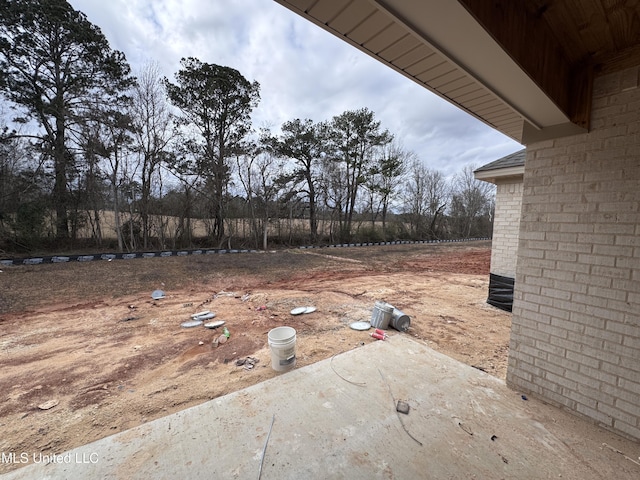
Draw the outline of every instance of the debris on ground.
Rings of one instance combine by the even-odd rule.
[[[469,428],[460,422],[458,422],[458,426],[464,431],[471,436],[473,436],[473,433],[470,428]]]
[[[374,332],[375,333],[383,336],[383,339],[387,339],[389,337],[387,331],[377,328],[376,328]]]
[[[181,327],[186,328],[191,328],[203,325],[203,320],[197,319],[198,320],[193,319],[195,320],[186,321],[181,323]]]
[[[257,363],[259,363],[259,359],[249,356],[248,357],[239,359],[235,362],[236,366],[243,366],[245,370],[250,370],[254,368]]]
[[[204,312],[200,312],[197,314],[190,315],[193,320],[200,320],[202,321],[209,320],[216,317],[216,314],[212,312],[208,311]]]
[[[622,455],[625,459],[630,461],[640,466],[640,462],[637,461],[629,457],[621,451],[616,448],[611,446],[606,443],[603,443],[602,446],[607,448],[616,453]],[[640,457],[637,458],[640,460]]]
[[[217,321],[205,323],[204,326],[205,327],[209,329],[216,329],[219,327],[224,325],[225,323],[225,321],[219,320]]]
[[[267,446],[271,433],[275,419],[275,414],[273,414],[271,423],[269,431],[267,435],[261,457],[259,470],[258,479],[259,480],[261,479],[262,468],[267,447]]]
[[[354,385],[360,386],[364,386],[367,384],[364,382],[356,382],[349,380],[343,376],[335,369],[333,365],[333,361],[335,357],[335,355],[331,357],[330,364],[331,368],[334,372],[334,373],[347,382]],[[362,345],[364,345],[364,342],[362,342]]]
[[[161,290],[154,290],[151,295],[151,298],[154,300],[162,299],[165,298],[165,292]]]
[[[213,295],[213,299],[215,299],[219,297],[240,297],[234,292],[227,292],[223,290],[222,290],[217,293]]]
[[[355,322],[354,322],[349,325],[351,329],[359,331],[365,331],[370,329],[371,325],[369,321],[357,321]]]
[[[410,408],[409,404],[403,401],[399,400],[398,400],[396,408],[396,411],[403,414],[408,415]]]
[[[58,405],[59,401],[57,399],[53,399],[37,406],[41,410],[48,410]]]
[[[397,404],[389,383],[387,382],[380,369],[378,371],[382,380],[386,385],[389,391],[392,400],[396,406],[396,414],[400,423],[404,430],[410,438],[414,440],[418,445],[423,446],[423,443],[411,434],[405,425],[397,409]]]
[[[2,351],[12,361],[1,381],[5,396],[1,421],[12,428],[3,430],[3,441],[27,451],[40,451],[29,421],[19,421],[28,405],[44,426],[67,432],[52,439],[51,450],[66,451],[109,434],[112,424],[124,429],[177,411],[205,400],[211,392],[210,383],[201,381],[203,369],[215,377],[216,391],[223,395],[276,376],[267,351],[267,332],[279,324],[296,327],[298,367],[334,357],[332,366],[352,388],[377,388],[376,379],[360,378],[341,361],[340,353],[376,342],[365,338],[374,330],[369,321],[371,301],[381,296],[416,318],[408,332],[411,337],[468,364],[481,365],[501,379],[506,371],[511,315],[484,302],[490,262],[490,244],[479,247],[462,245],[387,247],[344,251],[368,259],[365,265],[354,264],[337,276],[334,262],[319,263],[315,256],[284,263],[281,255],[255,257],[259,265],[247,271],[238,268],[237,257],[166,258],[143,262],[133,268],[126,262],[113,262],[98,275],[85,264],[66,264],[63,268],[24,268],[24,275],[11,275],[11,287],[4,290],[0,304],[3,333]],[[181,328],[179,323],[189,320],[191,314],[209,309],[218,315],[210,323],[222,317],[235,336],[229,346],[216,344],[223,329]],[[117,396],[104,390],[86,392],[98,378],[127,383]],[[171,278],[171,296],[154,302],[148,295],[161,285],[157,278]],[[246,374],[235,360],[257,355],[262,361]],[[316,315],[291,316],[288,311],[297,306],[317,306]],[[39,410],[37,405],[56,397],[65,409]],[[49,387],[24,397],[19,394],[41,383]],[[439,315],[464,318],[465,322],[444,323]],[[252,297],[244,304],[230,292],[249,293]],[[348,328],[356,321],[363,321],[365,333]],[[396,402],[389,398],[388,413],[396,409]],[[419,406],[412,403],[409,415],[415,415]],[[0,464],[0,474],[14,467]],[[122,322],[125,317],[139,316],[139,320]],[[92,373],[70,378],[75,371]],[[263,304],[268,308],[263,312],[254,310]],[[130,387],[138,393],[124,395]],[[405,402],[410,392],[402,392]]]

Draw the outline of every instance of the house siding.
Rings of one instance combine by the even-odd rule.
[[[523,183],[521,178],[513,178],[508,180],[501,180],[496,182],[496,192],[494,226],[492,243],[491,266],[491,273],[511,278],[515,278],[522,199]]]
[[[527,145],[522,209],[507,382],[512,387],[535,395],[627,437],[640,439],[640,108],[639,67],[596,78],[594,89],[591,128],[590,133]]]

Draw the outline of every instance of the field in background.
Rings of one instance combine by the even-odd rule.
[[[309,234],[309,221],[305,219],[274,219],[269,222],[268,236],[281,236],[287,231],[299,235]],[[158,238],[173,238],[180,230],[180,222],[178,217],[168,216],[150,215],[149,217],[152,228],[152,236]],[[249,219],[234,218],[225,220],[225,228],[229,234],[243,238],[247,238],[251,231],[251,223]],[[113,211],[101,211],[100,216],[102,224],[103,239],[116,239],[116,228],[115,215]],[[207,236],[207,227],[205,221],[201,219],[191,219],[192,235],[196,238],[201,238]],[[92,238],[92,226],[88,222],[85,226],[77,231],[80,238]],[[319,220],[318,229],[320,234],[328,235],[330,231],[330,221]],[[128,213],[120,213],[120,224],[125,226],[132,216]],[[376,224],[381,228],[381,221]]]

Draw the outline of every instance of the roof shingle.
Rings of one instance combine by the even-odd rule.
[[[506,156],[482,166],[475,170],[475,172],[489,171],[498,170],[505,168],[510,168],[515,167],[524,166],[525,162],[526,152],[526,148]]]

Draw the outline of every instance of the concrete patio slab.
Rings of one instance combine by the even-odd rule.
[[[525,400],[500,380],[436,352],[404,335],[398,335],[277,377],[248,388],[53,457],[34,458],[39,462],[3,475],[0,479],[201,479],[339,479],[501,479],[640,479],[640,446],[531,398]],[[410,406],[408,415],[396,412],[397,401],[403,401]]]

